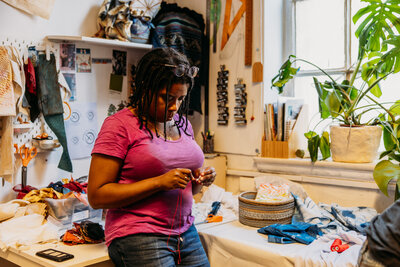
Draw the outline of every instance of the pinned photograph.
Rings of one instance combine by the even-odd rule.
[[[60,67],[61,71],[64,71],[75,72],[75,44],[63,43],[61,44],[60,45],[60,62],[61,66]]]
[[[112,67],[113,71],[112,73],[115,75],[121,75],[126,76],[127,54],[127,52],[123,51],[113,50],[113,57],[112,61],[113,61]]]
[[[91,71],[91,54],[90,49],[81,48],[77,48],[76,51],[76,60],[77,72],[80,73],[90,73]]]
[[[76,77],[75,73],[63,73],[63,75],[71,91],[71,96],[69,100],[69,101],[73,101],[77,100],[76,95]]]

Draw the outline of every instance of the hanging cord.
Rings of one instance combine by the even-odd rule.
[[[180,249],[181,236],[179,232],[178,237],[178,241],[177,250],[171,250],[168,246],[169,240],[171,236],[171,235],[175,220],[178,209],[179,209],[179,228],[181,228],[181,222],[180,217],[181,219],[182,195],[182,190],[178,189],[179,191],[178,197],[177,199],[176,208],[174,212],[173,219],[171,225],[170,234],[168,235],[167,244],[167,249],[171,252],[176,253],[174,252],[178,252],[178,264],[182,263],[181,262],[181,258]]]

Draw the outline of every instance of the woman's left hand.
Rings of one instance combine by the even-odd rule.
[[[194,182],[208,187],[209,186],[214,182],[216,175],[216,173],[214,167],[207,167],[203,168],[200,168],[194,171],[193,174],[194,178]]]

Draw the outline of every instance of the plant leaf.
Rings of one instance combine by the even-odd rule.
[[[275,87],[278,91],[280,95],[283,91],[283,89],[287,82],[291,80],[298,71],[301,68],[293,68],[291,67],[294,61],[295,56],[291,55],[289,57],[284,63],[279,70],[279,73],[272,79],[271,84],[271,89]]]
[[[319,147],[322,155],[322,160],[324,160],[330,157],[331,156],[330,147],[329,133],[326,131],[324,131],[321,136],[320,143]]]
[[[383,160],[378,163],[375,167],[373,173],[373,177],[379,188],[386,196],[388,196],[388,192],[387,191],[389,182],[393,179],[394,179],[398,180],[400,176],[400,166],[392,163],[391,161],[387,160]]]
[[[318,157],[318,149],[320,142],[320,138],[317,134],[309,139],[308,140],[308,148],[312,162],[313,162],[317,161]]]

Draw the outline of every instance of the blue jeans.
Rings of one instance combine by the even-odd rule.
[[[136,234],[114,239],[108,248],[108,253],[114,264],[118,267],[144,266],[149,267],[168,267],[172,266],[209,267],[210,265],[198,235],[196,228],[192,225],[187,231],[180,236],[170,236],[168,242],[168,236],[155,234]],[[178,263],[179,256],[178,249],[178,245],[180,250],[180,262]]]

